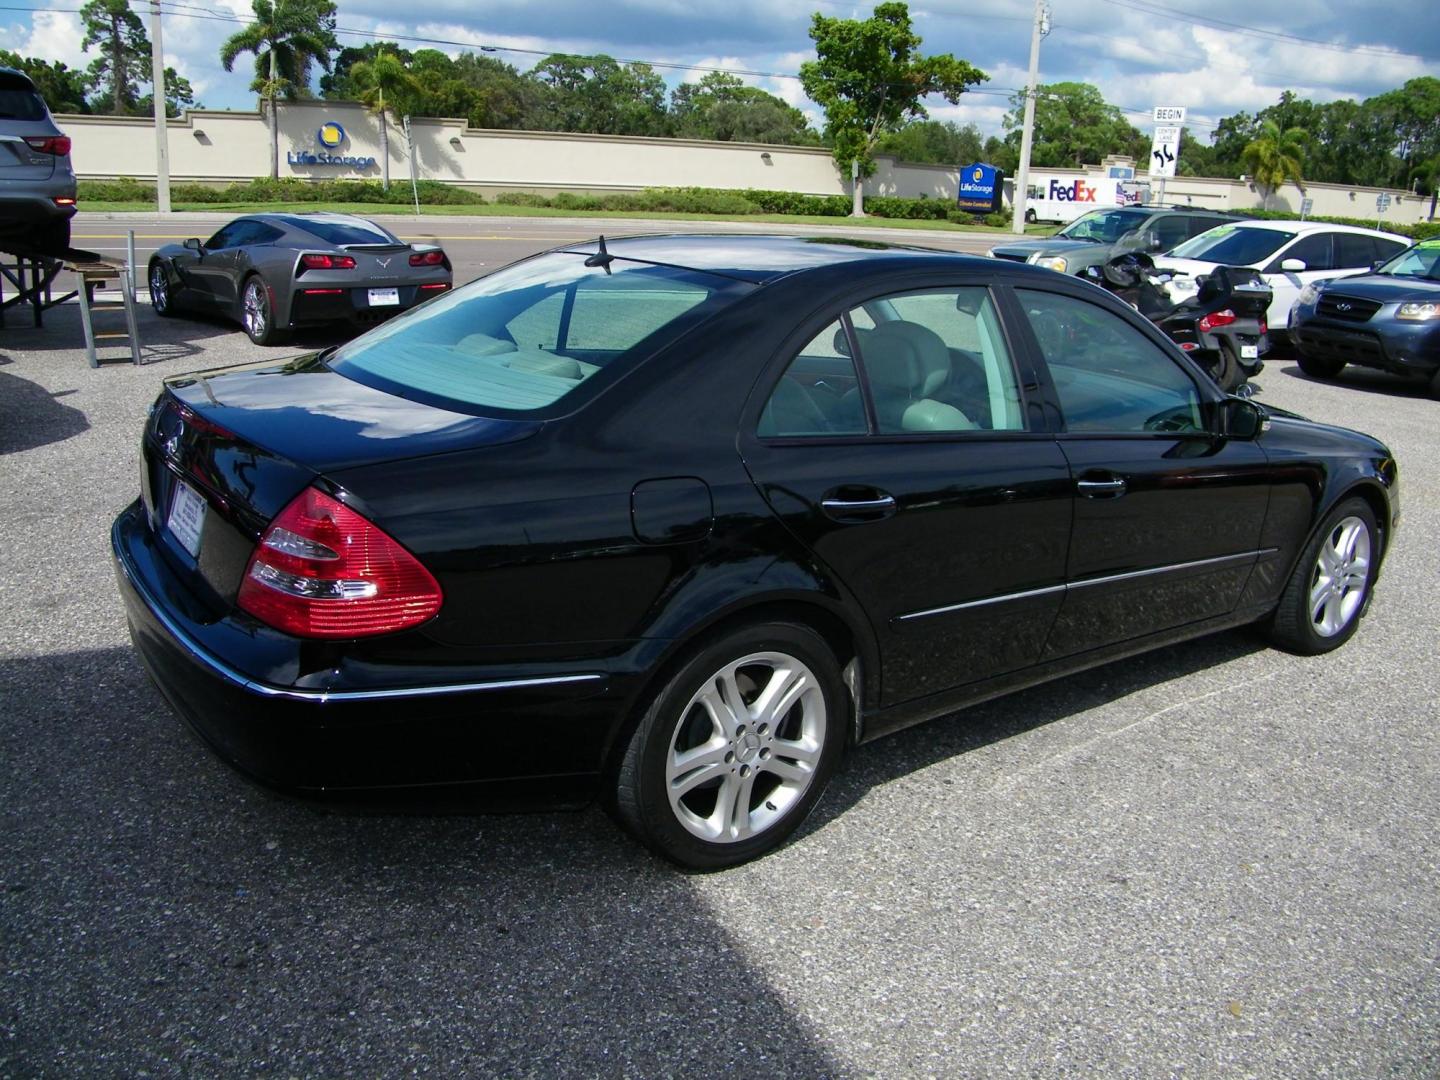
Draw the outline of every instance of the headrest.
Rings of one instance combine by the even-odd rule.
[[[868,333],[863,344],[866,369],[871,381],[886,389],[906,391],[913,399],[927,398],[944,385],[950,375],[949,354],[944,342],[934,331],[915,323],[897,321],[883,323]]]

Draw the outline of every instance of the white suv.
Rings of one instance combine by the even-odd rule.
[[[1365,228],[1295,220],[1251,220],[1223,224],[1182,243],[1164,256],[1154,258],[1156,267],[1175,275],[1169,286],[1170,297],[1177,302],[1198,293],[1197,278],[1208,274],[1217,264],[1246,267],[1259,271],[1275,294],[1267,315],[1271,334],[1287,331],[1291,308],[1306,284],[1366,272],[1375,264],[1398,253],[1412,244],[1406,237]]]

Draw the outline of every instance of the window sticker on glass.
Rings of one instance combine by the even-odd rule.
[[[185,482],[177,482],[166,526],[192,557],[198,557],[206,508],[205,499]]]

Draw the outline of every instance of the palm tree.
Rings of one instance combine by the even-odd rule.
[[[1262,123],[1257,135],[1242,151],[1241,161],[1262,191],[1262,205],[1268,209],[1270,196],[1292,180],[1303,193],[1302,168],[1310,137],[1305,130],[1295,127],[1282,130],[1274,120],[1266,119]]]
[[[334,4],[329,0],[251,0],[255,21],[226,40],[220,49],[220,58],[226,71],[233,70],[234,61],[241,53],[254,52],[256,76],[250,87],[261,94],[268,103],[268,122],[271,133],[271,179],[278,178],[278,119],[275,100],[282,95],[288,100],[295,100],[304,88],[309,64],[316,61],[328,72],[331,66],[330,53],[339,46],[328,24],[333,24]]]
[[[417,95],[422,89],[397,55],[382,49],[371,59],[357,62],[349,69],[350,84],[362,103],[379,119],[383,187],[388,190],[390,177],[389,172],[388,133],[386,115],[386,96],[388,92],[392,106],[401,103],[405,97]]]

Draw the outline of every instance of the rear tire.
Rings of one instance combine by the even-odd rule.
[[[1304,655],[1325,653],[1341,646],[1355,633],[1366,609],[1382,552],[1380,532],[1369,504],[1359,497],[1344,500],[1329,512],[1302,554],[1283,593],[1268,632],[1273,643],[1285,650]]]
[[[242,285],[240,308],[240,321],[251,341],[258,345],[271,345],[279,343],[281,335],[275,327],[269,288],[258,274],[252,274]]]
[[[1219,341],[1217,369],[1211,373],[1215,381],[1226,394],[1231,394],[1244,380],[1236,353],[1228,341]]]
[[[1298,355],[1298,365],[1304,374],[1317,379],[1332,379],[1338,376],[1345,366],[1345,361],[1340,361],[1309,356],[1302,351]]]
[[[652,698],[628,742],[614,778],[612,810],[622,826],[657,853],[687,869],[710,870],[743,863],[777,848],[806,818],[820,798],[842,754],[848,731],[849,701],[835,656],[820,636],[805,626],[779,622],[755,624],[725,633],[698,646]]]

